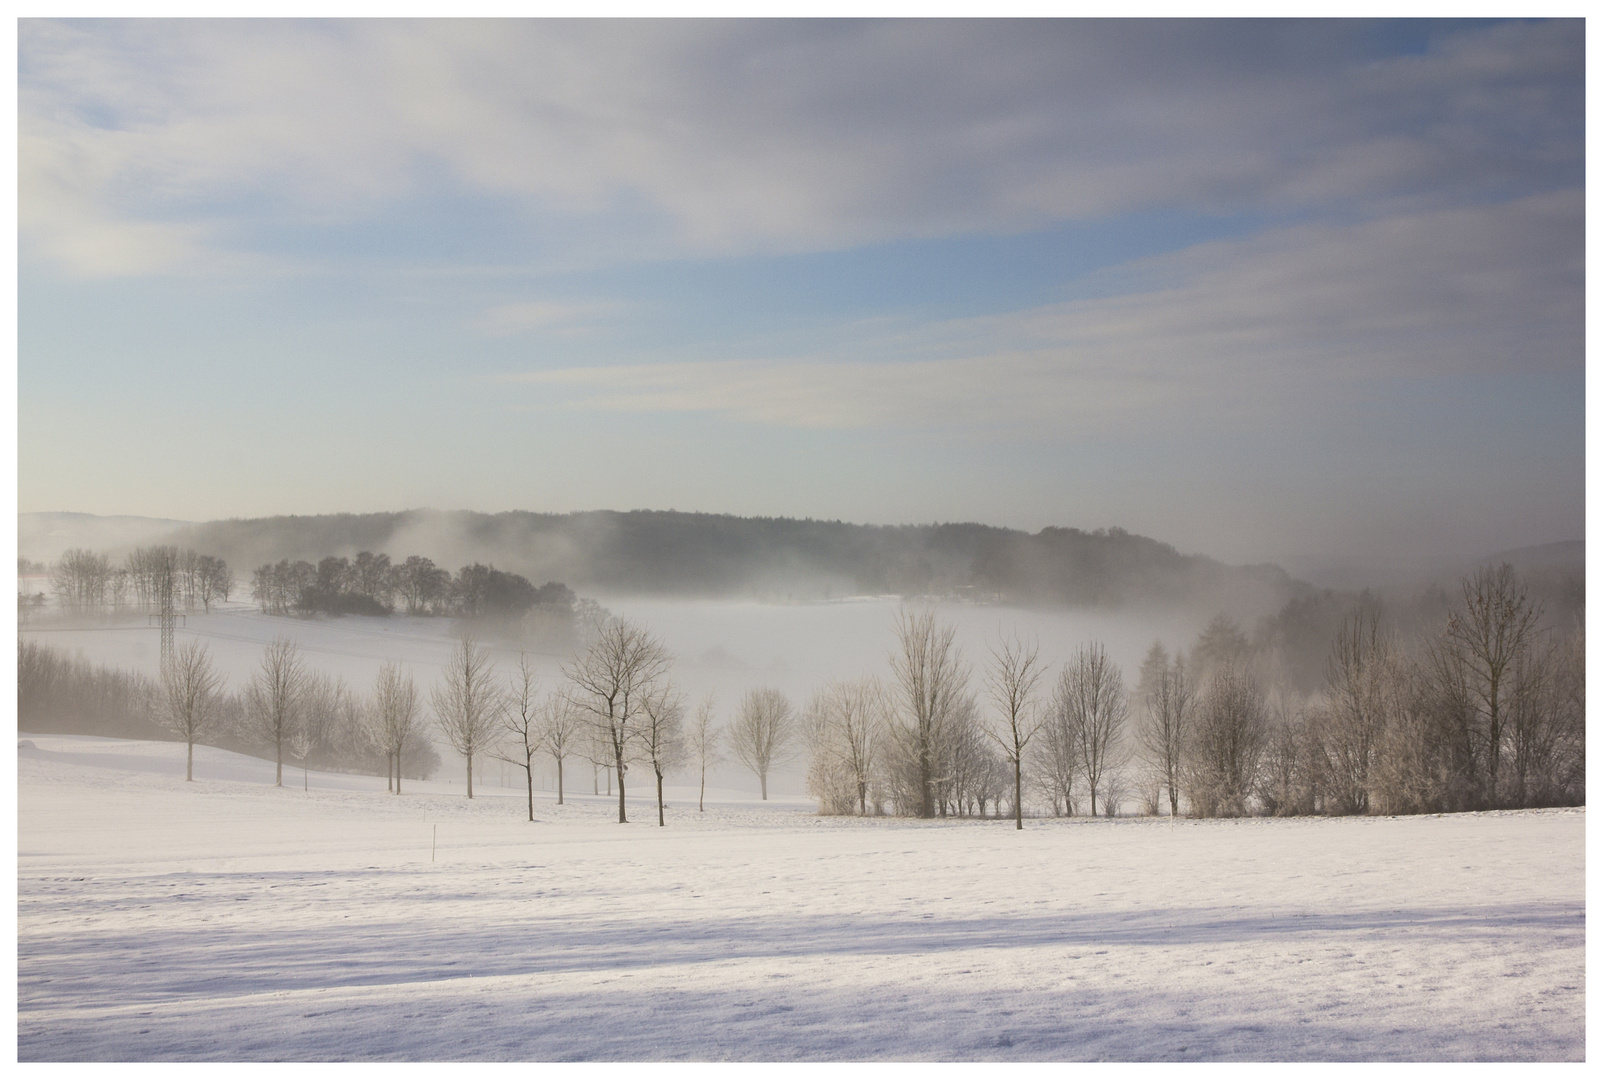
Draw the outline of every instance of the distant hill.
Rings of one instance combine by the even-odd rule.
[[[83,546],[124,550],[138,543],[169,542],[225,558],[242,578],[261,563],[372,551],[388,553],[394,562],[418,553],[451,570],[479,560],[539,582],[557,579],[582,592],[810,600],[866,594],[959,595],[1033,605],[1092,607],[1200,607],[1248,618],[1274,610],[1310,588],[1274,566],[1232,566],[1115,528],[1090,532],[1052,527],[1033,533],[969,523],[873,527],[840,522],[654,511],[598,511],[561,515],[515,512],[495,514],[415,510],[391,513],[277,517],[187,524],[168,522],[158,536],[140,527],[140,539],[122,545],[84,541]],[[30,535],[61,539],[60,521],[44,532],[21,514],[20,553],[34,559],[54,559],[62,548],[30,547]]]

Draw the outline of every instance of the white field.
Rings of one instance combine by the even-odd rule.
[[[494,789],[469,803],[453,783],[428,782],[391,797],[378,778],[310,775],[310,790],[271,787],[272,764],[204,747],[197,750],[197,783],[184,783],[181,745],[25,734],[19,747],[18,1048],[21,1060],[148,1059],[1032,1059],[1571,1059],[1584,1058],[1584,817],[1578,810],[1388,819],[1028,821],[1023,834],[1004,823],[818,819],[800,799],[760,805],[723,790],[700,815],[691,790],[672,788],[667,829],[656,828],[648,801],[632,801],[627,827],[604,798],[581,797],[560,808],[543,793],[531,824],[520,792]]]

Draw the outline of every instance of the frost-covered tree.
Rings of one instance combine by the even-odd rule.
[[[274,744],[276,764],[275,786],[281,786],[285,745],[294,735],[300,723],[307,675],[294,641],[280,636],[265,648],[261,662],[245,691],[245,716],[249,734],[259,741]]]
[[[1098,795],[1106,773],[1121,766],[1124,751],[1121,739],[1128,710],[1127,697],[1119,667],[1111,661],[1101,643],[1095,642],[1081,648],[1061,672],[1052,706],[1070,732],[1080,774],[1086,779],[1092,816],[1096,816]]]
[[[401,780],[405,753],[423,739],[419,692],[413,679],[391,660],[381,666],[376,676],[371,696],[363,715],[371,744],[385,755],[389,776],[388,789],[397,795],[401,794]]]
[[[715,701],[714,696],[708,693],[699,704],[695,715],[688,727],[687,743],[689,756],[699,770],[698,812],[704,812],[706,778],[708,769],[722,761],[722,743],[724,731],[716,724]]]
[[[729,746],[735,758],[758,775],[763,800],[767,799],[767,780],[771,768],[787,760],[796,746],[800,733],[799,719],[787,697],[776,689],[766,687],[749,690],[742,700],[728,735]]]
[[[1248,800],[1259,783],[1259,768],[1268,735],[1268,720],[1263,692],[1254,675],[1227,661],[1215,669],[1199,702],[1186,757],[1186,783],[1191,812],[1199,817],[1240,816],[1248,813]]]
[[[309,758],[315,752],[325,751],[336,739],[338,730],[348,712],[346,705],[349,692],[343,681],[321,672],[312,672],[307,675],[297,726],[291,738],[292,752],[303,761],[303,790],[308,786]]]
[[[1366,813],[1369,809],[1376,760],[1395,702],[1393,670],[1398,662],[1397,650],[1385,630],[1379,605],[1369,601],[1358,606],[1340,625],[1327,664],[1325,706],[1320,715],[1320,746],[1329,808],[1339,813]],[[1277,741],[1282,754],[1286,737],[1283,733]]]
[[[1143,710],[1139,741],[1148,765],[1161,788],[1166,789],[1171,818],[1178,815],[1181,777],[1188,728],[1191,718],[1193,693],[1183,656],[1177,656],[1170,662],[1167,652],[1160,643],[1154,642],[1142,666],[1139,689]]]
[[[883,686],[874,678],[831,683],[814,695],[807,714],[807,742],[810,755],[807,789],[819,800],[821,813],[868,813],[871,791],[877,783],[885,747],[887,702]],[[872,801],[877,805],[880,800],[877,793]]]
[[[217,699],[221,681],[213,669],[206,646],[197,641],[188,641],[176,649],[161,671],[162,709],[159,715],[165,725],[186,742],[186,781],[193,780],[193,746],[202,737],[214,729],[218,720]]]
[[[430,699],[436,725],[449,743],[466,760],[467,798],[472,798],[473,757],[490,747],[496,736],[505,702],[487,649],[477,644],[471,635],[464,634],[453,649],[443,668],[441,678],[432,691]]]
[[[941,743],[955,710],[965,698],[969,672],[955,643],[955,627],[938,625],[933,611],[916,612],[905,608],[898,613],[895,631],[899,647],[891,654],[895,708],[891,732],[897,753],[899,800],[899,812],[916,811],[917,816],[926,818],[935,815]]]
[[[571,684],[574,703],[589,715],[596,738],[618,772],[618,823],[627,823],[624,780],[627,764],[633,754],[635,729],[646,699],[666,677],[672,660],[656,636],[628,619],[611,618],[599,630],[584,651],[563,664],[563,673]]]

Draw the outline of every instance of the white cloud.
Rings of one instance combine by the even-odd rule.
[[[582,219],[637,254],[738,253],[826,249],[897,237],[1017,229],[1162,205],[1231,210],[1444,201],[1546,187],[1580,174],[1583,43],[1577,23],[1516,24],[1456,33],[1430,53],[1367,63],[1350,24],[1128,23],[405,21],[339,22],[28,22],[21,29],[22,228],[38,250],[76,269],[104,271],[118,262],[56,234],[204,219],[287,221],[360,220],[417,193],[438,172],[471,191]]]

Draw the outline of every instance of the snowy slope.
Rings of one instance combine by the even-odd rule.
[[[270,787],[271,765],[202,747],[194,784],[183,783],[181,745],[28,735],[19,751],[18,1040],[22,1060],[115,1059],[1580,1059],[1584,1054],[1584,811],[1554,811],[1391,819],[1029,821],[1023,834],[995,822],[922,823],[815,818],[799,799],[762,806],[732,793],[698,815],[692,790],[670,791],[669,828],[658,830],[645,800],[621,827],[607,799],[584,796],[561,808],[543,793],[531,824],[519,791],[493,790],[470,802],[440,781],[391,797],[376,778],[310,776],[310,789]]]

